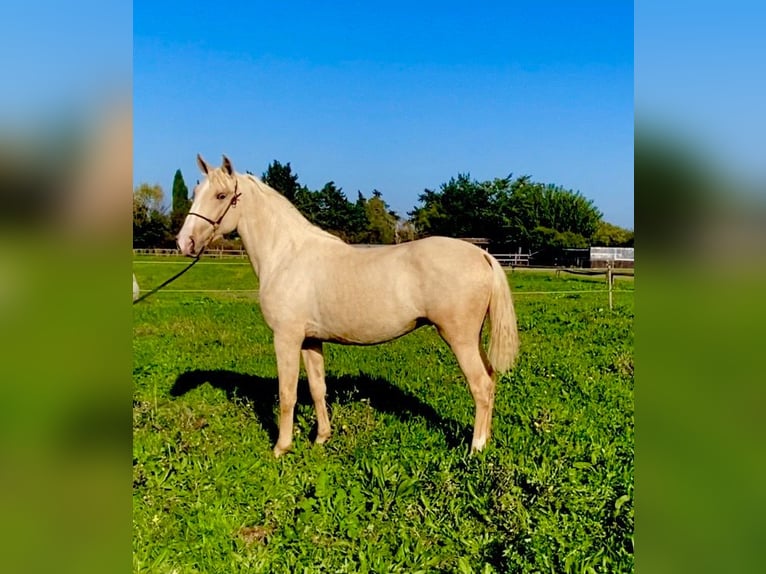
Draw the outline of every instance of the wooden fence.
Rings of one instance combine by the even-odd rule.
[[[531,253],[512,253],[500,254],[494,253],[492,254],[503,267],[528,267],[530,264]]]
[[[611,261],[607,261],[605,267],[593,268],[578,268],[558,266],[534,266],[529,264],[531,254],[515,253],[508,254],[492,254],[501,265],[508,268],[521,267],[532,270],[541,270],[554,271],[557,278],[562,272],[571,274],[593,276],[604,275],[606,280],[606,289],[590,290],[535,292],[521,291],[514,294],[514,296],[525,295],[551,295],[567,293],[580,294],[606,292],[608,296],[609,309],[613,309],[613,291],[614,277],[618,275],[629,276],[634,276],[634,268],[614,268]],[[156,248],[137,248],[133,250],[134,255],[167,256],[181,256],[179,249]],[[244,259],[248,256],[244,250],[211,249],[205,252],[205,257],[220,258],[237,258]],[[170,289],[165,292],[218,292],[219,290],[212,289],[184,290]],[[379,247],[375,245],[360,245],[354,247]],[[221,292],[230,293],[240,290],[227,290]],[[135,289],[138,285],[134,285],[134,297],[136,296]],[[243,290],[247,292],[258,292],[250,290]]]
[[[205,251],[205,257],[218,258],[234,257],[241,258],[246,258],[247,255],[244,249],[217,249],[213,248]],[[136,255],[172,256],[182,256],[181,252],[177,249],[161,248],[133,248],[133,254]]]
[[[492,254],[503,267],[529,267],[531,254],[527,253],[507,253],[505,254]],[[180,251],[176,248],[133,248],[133,255],[171,256],[181,256]],[[205,256],[215,258],[224,258],[229,257],[246,258],[247,255],[244,249],[217,249],[213,248],[205,251]],[[359,244],[354,247],[379,247],[376,245],[369,245]]]

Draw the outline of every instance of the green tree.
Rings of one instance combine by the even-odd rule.
[[[342,236],[342,226],[337,218],[333,218],[326,210],[336,207],[343,204],[345,197],[339,198],[333,182],[328,183],[321,191],[312,191],[306,186],[299,183],[299,175],[293,172],[290,162],[283,164],[275,159],[268,165],[266,170],[262,175],[262,180],[268,185],[286,197],[309,221],[326,229],[331,230]]]
[[[310,221],[315,224],[319,224],[321,208],[320,201],[320,197],[318,192],[312,191],[306,186],[301,186],[297,191],[293,203],[304,216]]]
[[[356,200],[350,213],[350,219],[348,223],[347,240],[353,243],[370,243],[370,227],[367,212],[367,207],[368,201],[362,193],[358,191]]]
[[[442,184],[438,192],[427,189],[419,196],[419,200],[423,205],[408,213],[420,236],[435,235],[442,235],[454,237],[496,237],[502,228],[502,221],[497,212],[497,196],[507,185],[507,181],[502,179],[492,181],[480,182],[470,179],[470,174],[458,174],[457,178],[451,178],[448,183]]]
[[[390,207],[382,198],[382,193],[374,189],[372,198],[366,202],[365,206],[368,234],[367,242],[375,244],[391,244],[395,242],[397,223],[397,217],[390,211]]]
[[[161,186],[143,183],[134,189],[133,198],[133,246],[139,248],[150,248],[173,247],[174,239],[170,229],[170,220],[163,205],[164,194]]]
[[[533,182],[529,176],[499,178],[482,182],[471,180],[467,174],[460,174],[435,191],[427,189],[418,197],[421,205],[408,214],[419,236],[442,235],[457,237],[486,237],[498,248],[521,248],[535,251],[547,248],[587,247],[601,220],[601,214],[594,204],[579,193],[556,186]]]
[[[369,224],[366,212],[367,201],[359,191],[356,203],[350,202],[341,189],[332,181],[325,184],[321,190],[313,191],[304,186],[298,188],[293,203],[309,221],[349,242],[356,243],[368,241],[369,231]]]
[[[418,237],[425,237],[431,235],[439,235],[441,230],[445,228],[448,224],[448,218],[442,209],[441,194],[430,189],[426,189],[419,195],[418,200],[422,205],[413,209],[408,214]]]
[[[339,236],[345,240],[350,240],[351,236],[361,230],[357,226],[359,220],[355,205],[349,202],[342,189],[337,187],[334,182],[330,181],[324,185],[322,189],[318,191],[316,196],[318,208],[317,219],[316,223],[324,229]]]
[[[602,220],[600,221],[596,230],[591,239],[591,244],[595,246],[616,247],[630,247],[634,245],[634,232]]]
[[[509,246],[537,250],[549,247],[586,247],[589,239],[596,231],[602,215],[592,202],[579,193],[557,186],[532,182],[528,176],[522,176],[511,182],[506,193],[501,196],[498,202],[497,209],[503,220],[505,243]]]
[[[543,226],[538,226],[529,235],[529,241],[528,248],[534,252],[550,249],[579,248],[585,248],[589,247],[589,240],[580,234],[569,231],[563,232]]]
[[[146,183],[142,183],[134,189],[133,197],[134,213],[142,210],[164,212],[165,210],[163,205],[164,195],[162,188],[159,184],[151,185]]]
[[[175,231],[179,231],[191,206],[191,201],[189,197],[189,193],[180,169],[175,172],[172,190],[171,223],[171,229]]]
[[[298,181],[298,175],[293,173],[289,162],[283,165],[275,159],[272,163],[268,165],[266,172],[263,173],[262,180],[274,189],[281,193],[292,202],[295,203],[296,197],[300,191],[301,187]]]

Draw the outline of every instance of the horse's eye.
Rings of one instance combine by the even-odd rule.
[[[216,197],[218,200],[222,200],[226,198],[226,194],[222,192],[220,193],[218,193]]]

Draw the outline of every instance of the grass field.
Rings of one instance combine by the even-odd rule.
[[[467,456],[475,407],[452,354],[432,328],[423,328],[394,342],[372,347],[325,346],[333,437],[324,447],[312,444],[315,419],[305,377],[301,379],[294,451],[276,461],[271,452],[276,437],[277,375],[270,334],[257,306],[257,280],[244,260],[203,261],[171,286],[134,307],[133,571],[138,572],[212,573],[217,572],[405,572],[629,572],[633,570],[633,278],[616,278],[615,309],[609,312],[604,279],[528,271],[509,274],[518,314],[522,351],[516,368],[498,382],[492,441],[483,454]],[[133,267],[141,287],[147,290],[182,268],[187,260],[138,258]]]

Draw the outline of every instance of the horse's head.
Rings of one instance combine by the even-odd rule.
[[[177,237],[177,244],[183,254],[189,256],[198,256],[213,239],[236,229],[239,217],[238,211],[234,209],[240,194],[238,187],[237,176],[233,169],[231,161],[224,155],[221,168],[211,168],[198,153],[197,164],[205,177],[194,189],[192,206]]]

